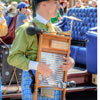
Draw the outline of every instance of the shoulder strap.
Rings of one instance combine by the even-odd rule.
[[[37,27],[35,22],[33,20],[32,22],[33,26]],[[38,43],[39,41],[39,35],[37,35]]]
[[[30,85],[31,92],[33,93],[34,91],[35,80],[35,76],[32,71],[33,70],[30,70],[28,71],[31,77],[32,81]],[[33,26],[35,26],[36,28],[36,26],[35,22],[32,22]]]
[[[35,22],[32,21],[33,26],[35,26],[36,28],[36,26]]]
[[[33,93],[34,91],[35,79],[35,77],[32,71],[33,70],[30,70],[28,71],[31,77],[32,81],[30,85],[31,92]]]

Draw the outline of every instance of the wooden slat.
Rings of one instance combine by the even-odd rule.
[[[67,52],[67,50],[63,50],[59,49],[61,50],[55,49],[51,49],[43,48],[42,51],[45,52],[53,53],[60,54],[66,54]]]
[[[64,54],[68,57],[69,57],[70,51],[70,47],[71,37],[70,36],[68,37],[61,36],[48,34],[40,34],[39,41],[38,54],[37,61],[39,61],[40,63],[41,59],[41,52],[45,52],[43,51],[47,52]],[[33,99],[33,100],[37,100],[37,98],[38,90],[37,92],[38,88],[40,88],[44,86],[39,86],[39,74],[37,70],[36,72],[36,76],[35,77],[36,81],[34,94]],[[65,100],[65,96],[66,88],[62,89],[63,93],[62,96],[62,100]],[[64,81],[68,80],[67,79],[67,72],[65,72]],[[56,42],[56,45],[53,44],[53,42]],[[63,46],[64,47],[61,46],[62,44]],[[58,46],[60,47],[56,47],[57,46]],[[57,43],[58,41],[58,45]],[[60,46],[59,45],[60,42]]]

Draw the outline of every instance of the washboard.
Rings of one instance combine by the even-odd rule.
[[[62,71],[60,67],[61,64],[62,66],[63,60],[62,56],[66,56],[69,57],[70,51],[71,38],[70,35],[66,36],[66,37],[58,35],[55,35],[43,33],[41,35],[40,33],[39,39],[39,43],[38,52],[37,61],[44,63],[42,62],[44,62],[48,64],[50,64],[50,69],[54,70],[53,71],[53,74],[48,78],[44,79],[46,80],[41,81],[42,79],[42,78],[38,71],[36,71],[35,80],[35,88],[34,86],[35,90],[34,93],[33,100],[37,100],[38,89],[40,88],[47,87],[54,87],[55,90],[61,90],[62,92],[62,100],[65,100],[65,96],[66,88],[62,89],[59,89],[56,85],[58,81],[66,81],[67,79],[67,72]]]

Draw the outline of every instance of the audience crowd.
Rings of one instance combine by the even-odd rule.
[[[10,26],[13,18],[17,15],[16,28],[16,29],[22,25],[23,24],[29,21],[32,21],[33,17],[32,18],[33,14],[32,7],[31,3],[32,4],[31,0],[21,0],[21,2],[19,3],[15,2],[17,1],[12,1],[9,5],[4,3],[0,1],[0,25],[2,21],[1,22],[2,18],[6,20],[6,22],[9,29]],[[55,18],[51,18],[51,21],[53,24],[61,20],[63,16],[67,13],[69,6],[69,1],[65,0],[60,0],[59,4],[60,4],[58,11],[57,17]],[[89,0],[78,0],[75,2],[75,6],[72,7],[75,8],[86,8],[90,7],[94,8],[97,7],[97,1],[95,0],[87,1]],[[2,17],[1,16],[2,14]]]

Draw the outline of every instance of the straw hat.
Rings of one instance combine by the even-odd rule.
[[[11,2],[11,5],[17,8],[18,3],[16,1],[12,1],[14,2]]]

